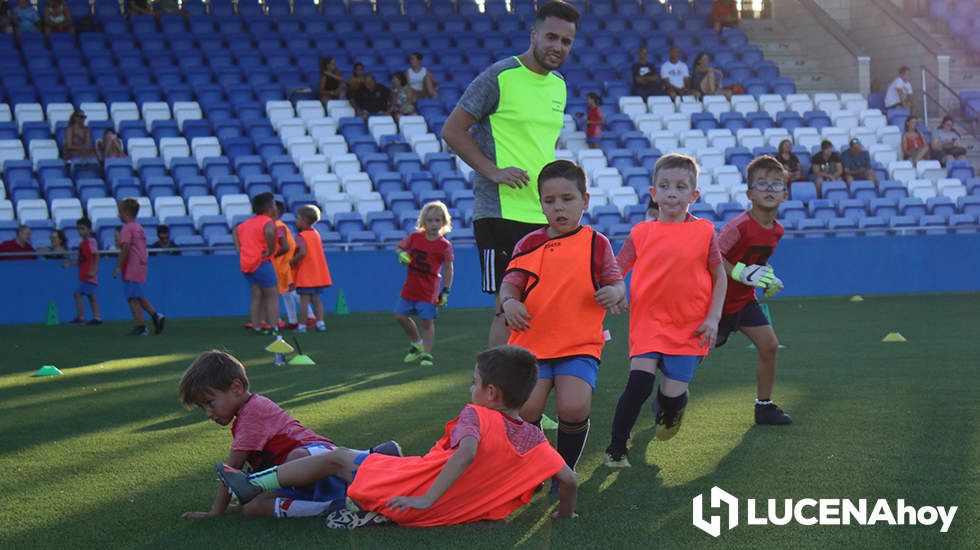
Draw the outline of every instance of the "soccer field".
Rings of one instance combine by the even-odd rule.
[[[849,547],[854,548],[975,547],[980,537],[980,411],[976,396],[980,383],[980,294],[872,297],[855,304],[844,298],[770,301],[775,328],[783,343],[775,399],[796,421],[786,428],[753,426],[755,352],[740,335],[709,357],[692,383],[691,400],[680,434],[668,442],[652,440],[652,416],[647,408],[636,428],[630,457],[634,468],[616,471],[601,466],[613,412],[627,375],[625,317],[606,319],[614,338],[607,347],[593,404],[591,435],[579,467],[579,519],[555,521],[548,518],[557,501],[540,494],[506,521],[422,530],[388,526],[345,532],[327,530],[319,520],[252,520],[233,512],[214,520],[182,520],[181,512],[208,509],[216,488],[212,466],[227,455],[231,435],[196,411],[183,410],[175,393],[180,375],[198,351],[217,347],[235,353],[247,366],[252,390],[270,397],[306,425],[346,446],[365,447],[395,437],[409,454],[424,454],[467,400],[474,355],[484,344],[490,310],[448,310],[439,318],[435,367],[404,366],[405,339],[389,314],[330,316],[328,333],[302,335],[301,344],[318,365],[275,367],[263,348],[271,339],[243,333],[240,319],[171,320],[161,337],[127,338],[123,322],[96,327],[5,326],[0,373],[0,547],[208,547],[501,548],[644,548],[659,546]],[[932,526],[746,526],[743,521],[716,540],[692,526],[692,498],[717,486],[743,499],[831,498],[902,499],[912,506],[959,506],[948,533]],[[62,378],[31,378],[29,374],[46,363],[63,369]],[[882,343],[882,336],[896,330],[907,338],[906,343]]]

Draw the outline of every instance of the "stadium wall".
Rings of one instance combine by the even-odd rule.
[[[784,239],[771,260],[785,285],[783,297],[979,291],[980,287],[980,251],[976,234],[804,239]],[[235,256],[218,255],[210,256],[151,256],[147,295],[157,308],[172,318],[238,316],[246,320],[249,295]],[[0,324],[44,323],[49,301],[55,301],[62,322],[74,317],[73,293],[77,282],[77,268],[63,269],[60,261],[0,261],[0,285],[8,290],[0,312]],[[391,311],[403,281],[403,272],[390,251],[373,250],[327,254],[335,286],[324,295],[328,313],[334,311],[339,289],[343,289],[349,311]],[[469,247],[457,249],[456,278],[449,307],[491,307],[491,301],[478,290],[479,266],[476,249]],[[115,260],[106,257],[100,264],[98,296],[105,320],[120,320],[130,318],[119,280],[111,279]]]

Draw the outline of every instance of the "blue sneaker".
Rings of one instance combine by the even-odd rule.
[[[262,492],[261,488],[254,485],[249,481],[248,474],[219,462],[216,466],[216,471],[220,481],[238,498],[239,502],[243,505],[252,500]]]

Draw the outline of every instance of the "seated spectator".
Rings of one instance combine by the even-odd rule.
[[[739,12],[735,0],[714,0],[712,4],[711,13],[711,23],[715,31],[721,34],[723,27],[737,28],[739,25]]]
[[[822,184],[825,180],[837,181],[842,179],[843,173],[843,166],[839,155],[834,150],[833,144],[828,139],[821,142],[821,150],[812,156],[811,161],[811,170],[810,179],[814,182],[818,196],[822,196],[821,190]]]
[[[0,260],[34,260],[38,257],[34,254],[35,250],[30,242],[32,232],[30,227],[22,224],[18,229],[14,239],[0,243],[0,254],[19,252],[26,254],[20,255],[0,255]]]
[[[408,56],[409,67],[406,72],[407,76],[408,84],[417,98],[435,98],[438,92],[438,85],[430,70],[421,65],[423,58],[422,54],[418,52],[414,52]]]
[[[913,165],[921,160],[930,158],[930,148],[923,133],[918,128],[918,119],[914,116],[910,116],[905,122],[904,131],[901,142],[903,159],[912,161]]]
[[[722,72],[718,69],[710,66],[710,56],[706,53],[701,53],[695,58],[693,74],[691,78],[692,88],[703,96],[710,95],[723,95],[730,100],[733,92],[729,89],[722,87],[721,83],[723,76]]]
[[[356,90],[360,88],[364,83],[365,79],[364,65],[360,62],[356,62],[353,67],[353,72],[351,77],[347,83],[347,92],[348,98],[351,98]]]
[[[31,4],[29,0],[19,0],[18,6],[14,10],[14,15],[16,18],[16,28],[18,33],[25,33],[40,32],[42,19],[37,9]]]
[[[91,135],[91,131],[85,124],[86,116],[84,112],[80,110],[76,110],[70,117],[64,140],[64,159],[67,161],[84,160],[82,159],[92,160],[96,158],[96,153],[93,146]]]
[[[862,180],[869,180],[877,184],[877,177],[873,168],[869,152],[863,149],[862,145],[859,139],[855,138],[850,140],[848,148],[841,153],[840,159],[844,169],[843,179],[850,186],[855,179]]]
[[[885,95],[884,102],[886,109],[901,107],[914,112],[913,90],[910,82],[911,70],[906,65],[899,68],[899,75],[888,87]]]
[[[50,236],[50,246],[38,249],[37,252],[42,253],[44,258],[63,259],[70,256],[70,251],[68,247],[67,238],[66,234],[60,229],[55,229]]]
[[[151,0],[130,0],[128,11],[130,16],[143,16],[156,15],[151,4]]]
[[[104,162],[107,158],[115,158],[128,156],[125,151],[124,146],[120,138],[112,128],[106,128],[102,137],[96,143],[95,147],[96,151],[96,155],[100,161]]]
[[[346,93],[344,79],[337,66],[335,59],[332,57],[322,57],[319,62],[319,75],[318,96],[325,106],[327,101],[334,99],[345,99]]]
[[[779,143],[777,151],[777,158],[783,165],[786,169],[789,176],[789,182],[804,180],[803,179],[801,164],[798,158],[792,151],[792,141],[786,138]]]
[[[15,19],[11,12],[8,2],[4,1],[0,1],[0,33],[10,33],[14,32],[14,27]]]
[[[666,92],[660,78],[659,73],[652,63],[648,62],[648,51],[646,47],[640,47],[637,52],[637,60],[632,66],[632,84],[631,91],[632,95],[640,96],[645,100],[652,95],[665,95]]]
[[[681,58],[680,48],[672,47],[669,51],[669,59],[662,64],[660,71],[660,76],[668,95],[674,100],[679,96],[689,95],[700,96],[699,92],[692,89],[691,84],[690,72],[687,64]]]
[[[156,0],[156,16],[173,15],[181,15],[186,17],[187,13],[181,9],[178,0]]]
[[[150,255],[180,255],[180,251],[176,249],[178,245],[170,240],[170,235],[169,226],[160,223],[157,228],[157,241],[149,245],[149,249],[173,249],[171,250],[154,250],[150,252]]]
[[[386,87],[377,83],[373,75],[368,74],[364,78],[364,83],[355,90],[350,98],[351,102],[355,109],[356,115],[365,118],[374,115],[379,115],[388,114],[390,110],[391,95],[391,91]]]
[[[410,87],[405,72],[400,71],[392,74],[391,83],[392,87],[391,91],[390,108],[390,113],[396,120],[402,115],[412,115],[417,114],[415,103],[416,99],[415,93]]]
[[[44,9],[44,31],[47,36],[51,33],[74,33],[75,29],[70,10],[63,0],[48,0]]]
[[[932,145],[933,153],[934,157],[939,159],[944,167],[951,160],[959,160],[965,158],[967,151],[959,142],[960,135],[953,126],[953,119],[949,116],[945,116],[933,136]]]

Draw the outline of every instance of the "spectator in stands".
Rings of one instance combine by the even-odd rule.
[[[188,15],[186,11],[180,8],[177,0],[156,0],[156,13],[157,17],[168,15],[181,15],[185,17]]]
[[[352,98],[356,90],[357,90],[364,84],[366,77],[364,70],[364,65],[360,62],[356,62],[353,67],[353,73],[350,79],[348,79],[347,86],[347,92],[348,98]]]
[[[26,254],[20,255],[4,255],[0,256],[0,260],[32,260],[38,257],[34,254],[35,250],[30,242],[32,230],[29,226],[21,225],[18,228],[15,239],[10,240],[0,243],[0,253],[7,253],[20,252]]]
[[[632,66],[632,85],[631,94],[642,97],[645,101],[650,95],[664,95],[666,92],[659,76],[659,72],[655,67],[648,59],[648,51],[646,47],[640,47],[637,52],[637,60]]]
[[[64,159],[68,161],[85,160],[96,159],[96,153],[92,142],[91,131],[85,124],[86,116],[84,112],[80,110],[76,110],[70,117],[64,140]]]
[[[326,105],[327,101],[335,99],[344,99],[346,95],[346,88],[343,75],[341,74],[333,57],[321,57],[319,63],[319,77],[318,94],[321,101]]]
[[[792,141],[786,138],[779,143],[777,151],[777,159],[786,169],[789,176],[789,182],[804,180],[803,179],[801,164],[798,158],[792,151]]]
[[[171,250],[155,250],[150,253],[150,255],[181,255],[180,251],[176,250],[177,246],[170,238],[170,232],[169,227],[165,224],[160,224],[157,228],[157,234],[158,240],[150,245],[150,249],[173,249]]]
[[[723,87],[721,83],[723,76],[721,70],[710,66],[711,59],[709,54],[702,52],[695,59],[693,73],[691,80],[692,88],[703,96],[710,95],[723,95],[730,100],[732,95],[732,90],[728,88]]]
[[[154,11],[151,4],[151,0],[130,0],[128,11],[130,16],[155,15]]]
[[[737,28],[739,25],[739,13],[735,0],[714,0],[712,4],[711,13],[711,22],[714,30],[720,34],[724,27]]]
[[[869,180],[877,184],[877,177],[872,166],[870,155],[868,151],[863,149],[861,142],[858,138],[852,138],[849,143],[849,147],[840,154],[841,163],[844,168],[843,180],[849,185],[856,179],[861,180]]]
[[[51,33],[74,33],[75,31],[70,9],[63,0],[48,0],[44,8],[44,31],[47,36]]]
[[[112,128],[105,128],[102,138],[96,141],[95,149],[97,158],[102,162],[109,158],[116,158],[128,156],[125,151],[124,146],[120,138]]]
[[[681,50],[675,46],[669,49],[669,59],[662,64],[660,71],[660,76],[668,95],[675,101],[678,96],[691,95],[700,96],[699,92],[692,89],[691,84],[690,72],[687,64],[681,58]]]
[[[414,52],[408,56],[409,66],[407,73],[408,83],[415,96],[421,98],[435,98],[438,92],[438,84],[432,74],[431,71],[421,65],[423,59],[422,54],[418,52]]]
[[[914,110],[913,90],[910,82],[911,72],[910,68],[906,66],[900,67],[898,76],[888,87],[885,95],[884,102],[886,109],[901,107],[910,111]]]
[[[904,132],[902,135],[902,149],[903,159],[912,161],[913,165],[919,161],[930,157],[930,147],[924,135],[918,128],[918,120],[916,116],[911,116],[905,121]]]
[[[38,249],[38,253],[43,253],[44,258],[57,259],[67,258],[70,254],[67,237],[63,230],[59,229],[55,229],[50,236],[50,246]]]
[[[8,2],[4,1],[0,1],[0,33],[10,33],[14,32],[14,25],[15,21],[10,9]]]
[[[364,83],[356,89],[350,97],[351,102],[355,109],[356,115],[365,118],[374,115],[379,115],[388,114],[390,110],[391,98],[392,92],[386,87],[377,83],[373,75],[369,74],[364,77]]]
[[[933,135],[932,146],[934,157],[939,159],[944,166],[951,160],[959,160],[965,158],[967,151],[959,142],[960,135],[953,126],[953,119],[949,116],[945,116],[936,131]]]
[[[415,93],[410,87],[408,83],[408,79],[404,71],[399,71],[392,74],[391,79],[391,86],[390,113],[396,121],[402,115],[412,115],[417,114],[415,103],[416,99]]]
[[[37,9],[31,4],[29,0],[20,0],[18,5],[14,12],[16,19],[16,29],[18,33],[29,33],[41,31],[41,17]]]
[[[821,196],[821,190],[822,184],[825,180],[836,181],[841,180],[843,173],[843,166],[839,155],[834,150],[833,144],[827,140],[823,140],[820,145],[821,149],[818,153],[814,154],[811,159],[811,170],[810,179],[814,182],[818,196]]]

